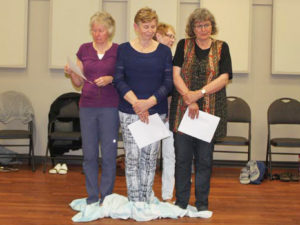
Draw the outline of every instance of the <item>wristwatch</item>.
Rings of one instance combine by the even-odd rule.
[[[206,90],[203,88],[200,90],[204,97],[205,93],[206,95]]]

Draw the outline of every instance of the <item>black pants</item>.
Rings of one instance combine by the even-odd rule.
[[[196,200],[195,205],[199,211],[208,209],[208,199],[210,188],[210,180],[212,169],[212,163],[214,144],[212,143],[208,143],[190,136],[180,133],[174,133],[174,141],[176,158],[175,169],[175,178],[176,200],[176,204],[180,207],[185,209],[189,203],[191,186],[191,167],[193,158],[194,158],[195,168],[195,194]]]

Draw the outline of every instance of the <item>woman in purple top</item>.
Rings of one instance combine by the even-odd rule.
[[[151,203],[152,188],[155,172],[159,142],[156,142],[140,149],[137,146],[128,128],[128,125],[138,120],[148,123],[148,116],[152,114],[158,113],[163,120],[166,117],[168,108],[167,103],[167,94],[171,91],[173,83],[172,76],[172,55],[170,49],[166,46],[157,42],[152,39],[156,31],[158,20],[156,12],[148,7],[139,10],[136,15],[134,21],[134,28],[137,34],[137,38],[129,42],[124,43],[119,46],[116,67],[116,73],[114,81],[120,95],[120,99],[119,112],[124,144],[126,159],[126,171],[125,169],[126,176],[128,199],[137,206],[141,202]]]
[[[70,75],[73,84],[78,87],[82,87],[82,92],[79,105],[80,107],[80,118],[84,157],[83,166],[86,182],[88,197],[86,201],[87,204],[98,204],[102,202],[107,195],[111,194],[114,186],[116,167],[117,144],[119,123],[118,110],[119,98],[116,90],[112,84],[113,77],[115,72],[115,67],[118,45],[111,42],[113,36],[115,31],[115,22],[111,15],[105,12],[97,12],[90,18],[90,31],[94,42],[82,44],[77,53],[77,64],[85,76],[87,80],[85,80],[71,70],[67,65],[65,68],[65,72]],[[99,184],[98,175],[99,141],[101,144],[102,169],[100,186]]]

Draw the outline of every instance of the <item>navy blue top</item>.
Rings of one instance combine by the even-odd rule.
[[[134,92],[138,99],[146,99],[153,95],[156,97],[157,101],[156,105],[149,109],[150,114],[158,113],[161,114],[167,114],[168,108],[167,101],[167,97],[173,86],[172,69],[172,54],[170,49],[166,46],[160,43],[155,51],[148,53],[141,53],[132,48],[129,42],[119,45],[117,56],[116,69],[114,79],[114,84],[118,91],[120,96],[119,111],[130,114],[135,114],[131,104],[124,99],[124,95],[131,90]]]

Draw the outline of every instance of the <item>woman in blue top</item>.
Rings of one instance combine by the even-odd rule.
[[[120,99],[119,112],[125,150],[126,160],[126,177],[128,197],[129,201],[134,202],[150,202],[158,152],[159,142],[151,144],[141,149],[138,148],[128,128],[128,125],[140,119],[143,122],[148,123],[148,116],[152,114],[158,113],[163,120],[166,117],[168,109],[167,100],[167,94],[171,91],[173,83],[172,76],[172,55],[170,49],[166,46],[157,42],[152,39],[156,31],[158,21],[158,17],[155,11],[147,7],[139,10],[136,15],[134,21],[134,28],[137,35],[136,39],[127,42],[120,45],[118,49],[116,68],[116,73],[114,79],[115,86],[120,94]]]

